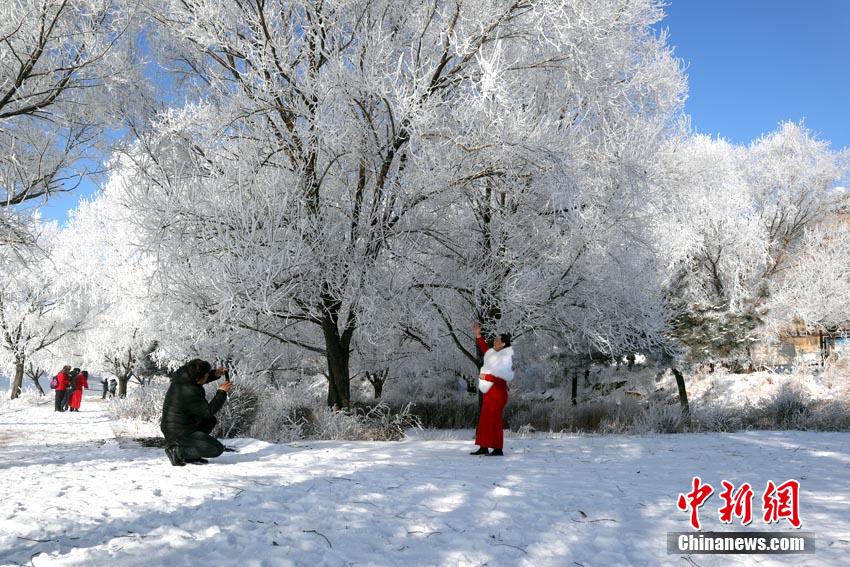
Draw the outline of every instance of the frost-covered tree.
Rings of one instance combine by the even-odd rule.
[[[2,292],[13,295],[20,304],[5,303],[7,322],[26,313],[26,320],[41,319],[45,326],[27,338],[25,318],[17,319],[21,329],[7,328],[6,347],[16,353],[13,397],[19,390],[24,360],[43,359],[29,368],[34,381],[50,359],[49,347],[73,335],[83,321],[63,322],[54,318],[64,312],[66,287],[59,289],[55,280],[73,278],[67,267],[52,264],[51,252],[40,253],[29,229],[28,213],[21,210],[24,205],[42,202],[54,193],[73,190],[85,176],[101,171],[103,150],[119,139],[116,130],[106,133],[117,124],[140,82],[136,80],[131,57],[129,28],[134,14],[134,2],[122,0],[14,0],[0,4],[0,245],[16,245],[15,262],[32,261],[33,265],[20,265],[12,272],[17,279]]]
[[[764,335],[766,318],[775,303],[770,298],[783,287],[789,268],[808,263],[804,258],[814,250],[804,236],[825,220],[834,210],[833,189],[846,173],[846,154],[832,150],[801,126],[786,122],[775,132],[763,137],[746,147],[738,147],[697,135],[669,152],[670,176],[672,222],[679,237],[671,240],[668,255],[671,267],[670,296],[678,311],[673,327],[673,334],[687,361],[712,363],[747,359],[749,346]]]
[[[116,117],[119,109],[126,104],[135,83],[127,51],[121,46],[133,14],[133,3],[122,0],[12,0],[0,4],[0,207],[9,207],[75,188],[83,176],[99,168],[99,152],[94,148],[105,139],[102,135]],[[10,219],[0,216],[0,223]]]
[[[57,231],[53,225],[32,226],[34,245],[29,247],[0,247],[0,353],[4,362],[15,368],[11,388],[11,399],[17,398],[21,391],[24,374],[29,365],[30,374],[36,384],[44,361],[52,347],[65,338],[81,331],[84,327],[91,308],[79,295],[79,281],[75,272],[52,262],[51,253],[55,245]]]
[[[600,353],[610,356],[657,346],[664,334],[666,318],[659,285],[664,274],[655,259],[652,225],[653,205],[664,200],[654,179],[660,145],[673,130],[685,83],[663,37],[655,37],[648,28],[661,14],[653,3],[620,4],[613,12],[610,5],[573,2],[563,9],[571,14],[568,35],[558,36],[559,48],[574,55],[547,62],[546,73],[513,74],[522,56],[514,48],[494,49],[482,64],[485,71],[479,86],[483,94],[464,115],[456,139],[458,178],[453,184],[460,199],[451,205],[434,205],[445,222],[428,227],[428,246],[422,248],[414,264],[426,267],[422,275],[410,277],[419,297],[430,307],[419,325],[440,357],[450,348],[462,355],[457,371],[475,373],[480,363],[469,329],[471,319],[480,319],[491,332],[510,331],[525,342],[523,349],[545,358],[557,344],[574,357],[587,360]]]
[[[807,229],[785,275],[769,302],[771,313],[769,320],[770,327],[777,333],[787,330],[792,323],[799,321],[812,331],[843,332],[850,330],[850,210],[846,192],[836,202],[834,215]]]
[[[127,219],[128,211],[118,206],[114,198],[115,185],[121,182],[121,174],[117,173],[110,177],[102,192],[92,200],[81,202],[62,231],[52,255],[53,261],[71,271],[80,282],[78,295],[94,308],[84,332],[76,334],[61,344],[63,349],[77,354],[81,363],[91,370],[113,373],[119,379],[120,395],[125,395],[128,381],[133,377],[136,364],[156,337],[158,305],[150,298],[149,289],[155,262],[135,244],[132,224]]]
[[[179,75],[188,104],[161,115],[157,129],[144,137],[131,154],[135,174],[125,201],[163,266],[158,275],[164,293],[208,318],[327,358],[330,404],[348,405],[352,344],[358,330],[370,325],[368,314],[391,312],[395,302],[432,293],[434,310],[453,310],[441,334],[457,334],[458,321],[510,313],[510,325],[528,329],[548,313],[547,300],[579,310],[581,325],[565,311],[550,326],[561,335],[577,330],[598,345],[612,345],[617,335],[591,327],[598,321],[588,293],[571,293],[577,280],[586,289],[611,279],[614,254],[603,243],[632,229],[632,208],[644,189],[643,152],[652,153],[681,100],[684,80],[662,37],[654,37],[648,26],[661,17],[660,5],[652,1],[616,2],[517,0],[482,3],[365,1],[219,2],[149,2],[152,16],[160,22],[161,60]],[[587,271],[569,265],[580,261],[583,267],[602,260],[606,266]],[[528,268],[541,257],[548,260],[541,269]]]

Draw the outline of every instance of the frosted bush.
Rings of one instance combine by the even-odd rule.
[[[850,430],[850,407],[846,402],[838,401],[829,401],[813,405],[807,424],[807,429],[823,431],[846,431]]]
[[[635,421],[643,411],[641,404],[629,398],[617,402],[610,400],[605,403],[601,406],[604,411],[604,416],[599,425],[599,431],[603,433],[628,433],[633,432]],[[644,432],[643,425],[638,432]]]
[[[395,379],[385,383],[381,400],[393,406],[399,406],[412,401],[423,402],[443,401],[458,395],[465,395],[466,387],[461,378],[456,376],[450,376],[426,374],[414,379]]]
[[[161,417],[164,398],[169,384],[162,382],[153,382],[143,387],[135,388],[129,392],[125,398],[121,399],[117,398],[111,399],[107,405],[107,413],[114,419],[130,419],[154,423],[158,423]]]
[[[234,383],[227,397],[227,401],[217,415],[218,423],[212,434],[217,437],[230,438],[248,435],[259,407],[260,399],[264,394],[265,387],[254,382],[247,381]]]
[[[641,434],[658,433],[674,433],[681,430],[683,423],[682,411],[681,406],[662,403],[649,403],[635,417],[630,427],[628,428],[631,433]]]
[[[375,407],[362,410],[337,410],[326,406],[315,410],[313,414],[313,422],[308,424],[307,434],[311,439],[330,440],[396,441],[403,439],[405,430],[412,427],[422,427],[417,419],[411,412],[412,403],[402,407],[400,411],[394,412],[385,404],[379,404]]]
[[[743,426],[742,416],[745,412],[740,408],[732,406],[727,406],[713,402],[707,404],[691,405],[691,409],[693,422],[698,430],[704,431],[721,432],[730,432],[740,430]]]
[[[412,427],[420,427],[420,421],[412,412],[412,404],[408,403],[394,410],[384,403],[373,406],[354,407],[344,410],[330,408],[310,384],[292,383],[283,387],[269,385],[255,392],[256,409],[253,413],[248,431],[251,436],[271,442],[288,442],[304,439],[327,440],[399,440],[404,437],[404,431]]]
[[[268,387],[258,401],[258,407],[250,427],[250,436],[275,443],[290,442],[304,438],[304,426],[307,422],[306,417],[297,415],[292,404],[292,400],[283,389]]]
[[[809,409],[812,400],[802,389],[786,381],[780,388],[774,398],[763,403],[763,409],[773,425],[781,429],[807,429],[806,425],[811,413]]]

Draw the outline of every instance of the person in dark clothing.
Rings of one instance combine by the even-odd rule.
[[[193,359],[172,374],[171,383],[164,400],[161,422],[161,430],[166,440],[165,451],[172,465],[181,467],[187,463],[207,463],[206,459],[220,456],[225,448],[219,441],[209,434],[218,422],[214,416],[225,403],[231,384],[228,380],[221,384],[212,400],[207,402],[203,385],[218,379],[227,372],[225,368],[212,369],[210,363],[199,359]]]
[[[116,393],[117,387],[117,379],[113,378],[109,380],[109,390],[110,398],[114,398]]]
[[[68,411],[69,407],[70,400],[73,393],[77,386],[77,377],[80,372],[80,368],[74,368],[68,376],[69,378],[69,382],[68,386],[65,391],[62,403],[62,411]]]
[[[102,399],[104,399],[105,401],[109,388],[109,382],[107,378],[103,378],[101,382],[102,388]]]

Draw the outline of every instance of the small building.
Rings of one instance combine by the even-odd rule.
[[[850,336],[845,329],[824,330],[813,332],[802,329],[798,326],[794,331],[782,334],[777,342],[756,344],[751,350],[751,358],[754,366],[771,368],[782,367],[789,368],[797,364],[812,365],[821,365],[829,356],[842,357],[850,357]]]

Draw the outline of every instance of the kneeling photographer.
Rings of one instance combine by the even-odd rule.
[[[171,375],[171,383],[164,400],[161,422],[161,428],[166,440],[165,451],[172,465],[181,467],[187,463],[204,464],[208,462],[206,459],[220,456],[224,450],[224,446],[210,434],[218,421],[214,416],[224,404],[231,386],[227,369],[223,368],[212,369],[210,362],[194,358]],[[221,384],[212,400],[207,402],[203,385],[221,378],[225,375],[225,381]]]

